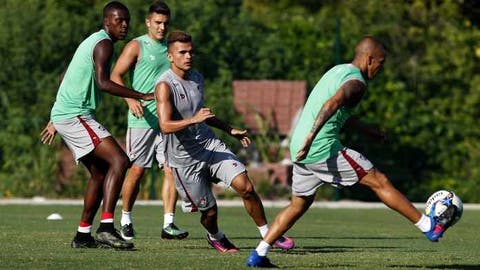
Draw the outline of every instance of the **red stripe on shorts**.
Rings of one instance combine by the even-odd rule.
[[[192,212],[197,212],[198,210],[197,206],[196,205],[191,198],[178,172],[176,168],[172,168],[171,166],[171,170],[175,172],[177,178],[182,187],[185,192],[185,194],[188,200],[191,202],[192,206]]]
[[[94,147],[96,147],[101,143],[101,139],[98,136],[88,124],[79,116],[77,116],[77,117],[82,125],[84,126],[88,133],[91,139],[93,144],[94,144]]]
[[[341,152],[344,157],[354,170],[359,180],[361,180],[367,173],[352,157],[347,154],[345,150],[341,150]]]

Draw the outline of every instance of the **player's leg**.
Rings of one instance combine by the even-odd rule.
[[[152,166],[155,154],[155,144],[158,130],[147,128],[128,128],[126,135],[126,152],[132,165],[125,178],[122,190],[122,216],[120,222],[121,228],[120,232],[122,237],[127,240],[132,240],[135,236],[135,231],[133,225],[133,207],[139,192],[139,189],[142,178],[146,169]]]
[[[240,250],[232,243],[228,239],[223,232],[219,230],[218,225],[218,209],[216,204],[210,208],[205,210],[201,210],[201,223],[203,227],[207,230],[207,242],[214,248],[218,251],[224,253],[234,253]]]
[[[92,155],[87,155],[81,159],[81,161],[90,173],[91,177],[88,181],[84,195],[84,201],[82,214],[79,226],[77,230],[77,233],[71,244],[72,248],[92,248],[97,247],[97,243],[91,235],[91,230],[94,219],[102,200],[103,194],[103,184],[106,168],[100,162],[96,166]]]
[[[250,267],[274,267],[274,266],[267,257],[267,253],[277,240],[281,238],[309,208],[313,202],[315,195],[311,195],[309,196],[292,196],[291,203],[277,215],[274,221],[270,226],[267,233],[256,249],[252,250],[247,260],[246,265]]]
[[[385,205],[401,214],[414,224],[418,229],[424,233],[429,240],[436,241],[442,236],[446,228],[437,225],[434,220],[424,215],[419,211],[413,205],[400,191],[396,189],[385,175],[373,167],[373,164],[361,154],[351,149],[345,148],[338,152],[340,153],[330,160],[335,163],[339,180],[338,183],[345,186],[352,185],[357,182],[370,188]]]
[[[165,239],[183,239],[188,236],[188,232],[177,227],[174,222],[176,202],[177,202],[177,191],[175,187],[174,177],[173,176],[172,171],[169,167],[164,165],[164,178],[162,188],[162,196],[164,212],[164,222],[162,230],[161,237]]]
[[[438,223],[433,219],[423,214],[417,209],[414,206],[402,193],[395,188],[389,180],[386,175],[374,168],[373,167],[359,182],[359,183],[368,187],[374,191],[378,198],[386,205],[390,208],[396,211],[405,217],[417,227],[421,231],[422,231],[429,240],[435,242],[441,237],[442,237],[444,232],[447,228]]]
[[[263,205],[261,200],[258,195],[254,189],[253,185],[245,172],[239,174],[233,179],[231,183],[231,187],[239,194],[242,199],[245,208],[247,212],[252,218],[257,226],[262,226],[268,223],[265,214]]]
[[[122,190],[122,216],[120,221],[121,229],[121,235],[124,239],[129,240],[134,239],[134,234],[132,216],[132,210],[137,197],[139,192],[139,188],[141,180],[144,174],[145,168],[133,164],[126,175],[123,185]]]
[[[116,231],[113,224],[115,207],[117,203],[122,186],[126,171],[130,163],[127,156],[123,150],[111,136],[102,139],[102,142],[94,149],[93,154],[94,158],[106,163],[108,167],[103,184],[103,200],[101,222],[97,232],[97,241],[106,246],[116,248],[132,248],[133,244],[125,241]]]
[[[374,168],[373,167],[359,182],[359,183],[368,187],[373,191],[382,202],[390,208],[398,212],[414,223],[418,222],[422,215],[404,195],[399,191],[395,188],[386,176],[386,175]]]

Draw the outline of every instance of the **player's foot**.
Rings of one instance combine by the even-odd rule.
[[[133,228],[133,224],[131,222],[130,224],[126,224],[122,226],[121,227],[120,234],[121,232],[121,237],[126,240],[131,240],[135,237],[135,233]]]
[[[209,237],[209,235],[207,235],[207,242],[214,248],[218,251],[224,253],[235,253],[239,251],[239,249],[232,244],[225,236],[222,239],[218,240],[214,240]]]
[[[275,247],[277,247],[283,250],[289,250],[293,248],[294,248],[295,244],[294,240],[286,236],[282,236],[272,245]]]
[[[96,248],[98,247],[98,243],[96,241],[89,233],[88,236],[84,237],[80,237],[76,236],[74,237],[71,243],[71,247],[74,248]]]
[[[122,249],[131,249],[134,247],[133,243],[125,241],[118,233],[116,230],[114,231],[107,231],[99,232],[97,231],[96,235],[97,241],[101,247],[111,248]]]
[[[187,231],[179,229],[174,223],[170,223],[167,227],[162,229],[161,238],[166,239],[183,239],[187,237],[189,233]]]
[[[455,217],[455,212],[456,210],[454,205],[449,205],[446,210],[439,216],[438,217],[430,216],[430,220],[432,225],[430,231],[424,233],[427,238],[431,241],[434,242],[438,242],[438,239],[442,237],[444,232],[446,231],[448,227],[450,227]],[[434,210],[430,212],[432,213],[436,212]]]
[[[271,263],[269,259],[265,256],[259,256],[256,250],[254,249],[253,249],[246,261],[246,266],[251,267],[271,268],[277,268],[277,266]]]

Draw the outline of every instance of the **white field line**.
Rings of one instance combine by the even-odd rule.
[[[48,199],[41,197],[35,197],[30,199],[20,198],[4,199],[0,199],[0,206],[3,205],[82,205],[84,200],[78,199]],[[377,202],[344,201],[319,201],[313,203],[312,207],[318,208],[345,209],[377,209],[388,208],[383,203]],[[283,200],[262,200],[264,207],[268,208],[283,207],[288,205],[289,201]],[[244,206],[241,200],[217,200],[218,205],[221,207],[229,207]],[[162,200],[137,200],[135,204],[138,205],[148,205],[159,206],[163,205]],[[464,204],[464,210],[480,210],[480,204]],[[419,209],[424,209],[424,203],[415,203],[413,205]],[[122,205],[120,201],[118,205]],[[180,202],[176,204],[180,205]]]

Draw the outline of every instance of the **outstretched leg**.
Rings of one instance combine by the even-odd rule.
[[[447,228],[445,224],[424,215],[417,209],[413,205],[402,193],[395,188],[384,174],[374,168],[368,172],[366,176],[361,179],[359,183],[367,186],[372,189],[381,201],[390,208],[396,211],[405,217],[411,222],[420,230],[422,231],[429,240],[435,242],[442,237],[444,232]]]
[[[386,176],[382,173],[374,168],[368,172],[366,176],[362,178],[359,182],[361,184],[367,186],[372,189],[381,201],[390,208],[396,211],[404,216],[408,219],[413,223],[418,222],[422,216],[422,215],[404,195],[394,187]]]

